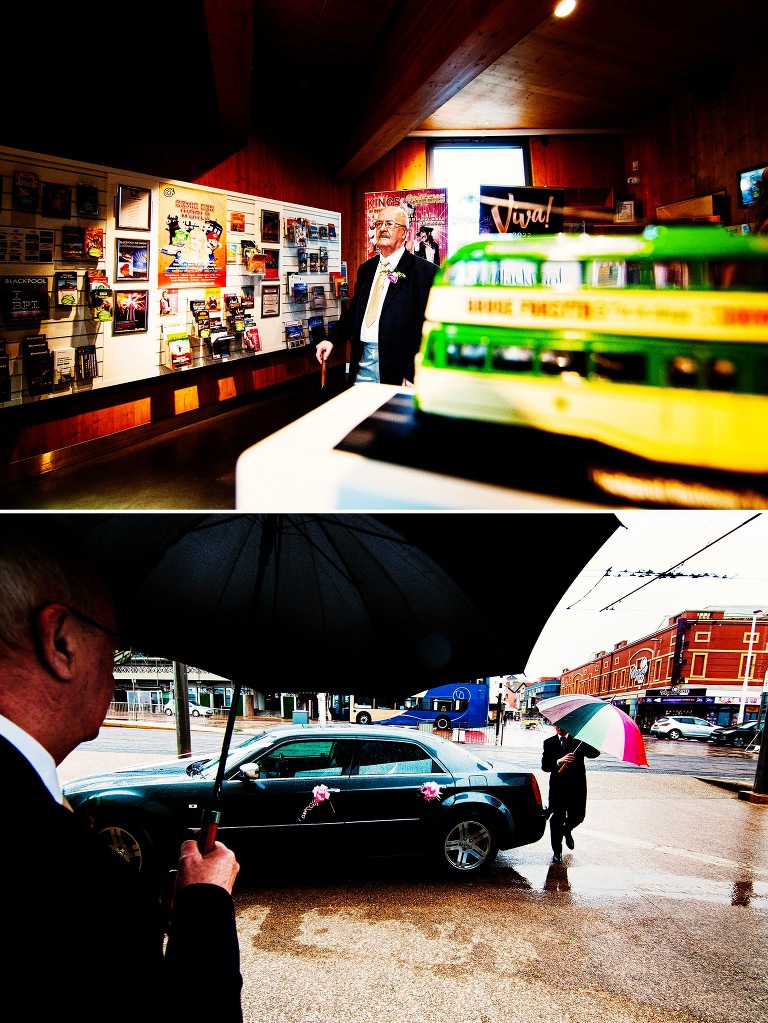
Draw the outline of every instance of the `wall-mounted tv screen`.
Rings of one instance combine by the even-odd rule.
[[[767,165],[760,166],[740,171],[738,175],[738,207],[743,208],[750,206],[757,198],[757,192],[758,184]]]

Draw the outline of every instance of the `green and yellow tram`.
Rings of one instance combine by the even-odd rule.
[[[416,405],[421,413],[521,426],[591,440],[651,461],[746,473],[768,473],[768,237],[737,234],[717,225],[680,227],[650,226],[638,235],[495,236],[463,247],[445,261],[430,293],[416,375]]]

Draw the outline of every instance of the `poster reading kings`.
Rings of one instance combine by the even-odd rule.
[[[447,253],[448,210],[446,189],[434,189],[365,192],[366,248],[366,259],[376,254],[374,221],[387,218],[387,211],[397,207],[404,209],[408,216],[409,227],[405,242],[407,250],[440,263]]]

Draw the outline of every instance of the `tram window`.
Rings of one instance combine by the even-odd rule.
[[[650,267],[645,263],[635,260],[631,260],[626,262],[626,285],[631,286],[641,285],[648,287],[653,287],[652,271]]]
[[[486,344],[450,343],[446,349],[446,365],[457,367],[475,367],[480,368],[484,367],[487,348]]]
[[[592,287],[611,288],[621,288],[626,286],[626,264],[622,261],[613,261],[595,260],[591,265],[591,283]]]
[[[533,366],[533,353],[531,349],[518,346],[505,346],[494,349],[492,359],[492,369],[513,373],[531,372]]]
[[[735,391],[738,385],[737,366],[731,359],[721,358],[711,359],[707,367],[707,382],[709,389],[717,391]]]
[[[510,259],[499,260],[499,283],[503,285],[527,287],[537,285],[539,280],[537,263],[532,260]]]
[[[709,286],[714,290],[768,290],[768,260],[758,259],[759,260],[724,261],[710,261],[707,265],[707,275]]]
[[[603,353],[592,353],[594,375],[599,379],[620,383],[645,383],[647,379],[646,357],[640,353],[623,353],[619,352]]]
[[[544,261],[541,265],[541,284],[548,286],[555,286],[562,285],[570,287],[581,287],[583,282],[582,265],[579,261]]]
[[[764,357],[758,357],[755,361],[753,372],[753,382],[752,386],[748,388],[752,393],[761,394],[768,394],[768,359]]]
[[[689,285],[689,271],[688,264],[683,261],[670,260],[672,261],[654,263],[654,279],[655,287],[659,289],[676,288],[688,289]]]
[[[546,375],[555,375],[576,374],[582,377],[586,376],[586,353],[579,351],[557,350],[543,350],[540,356],[541,370]]]
[[[672,387],[683,388],[695,388],[698,384],[697,376],[698,372],[698,364],[696,360],[692,358],[684,356],[679,356],[671,359],[668,364],[668,382]]]
[[[468,287],[498,283],[498,264],[488,261],[472,261],[460,261],[447,267],[445,273],[447,282],[456,287]]]

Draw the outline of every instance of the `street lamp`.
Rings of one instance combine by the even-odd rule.
[[[751,629],[745,669],[745,675],[742,690],[741,700],[738,714],[737,723],[742,724],[744,720],[746,707],[751,666],[755,627],[757,615],[762,613],[760,609],[753,611]]]

